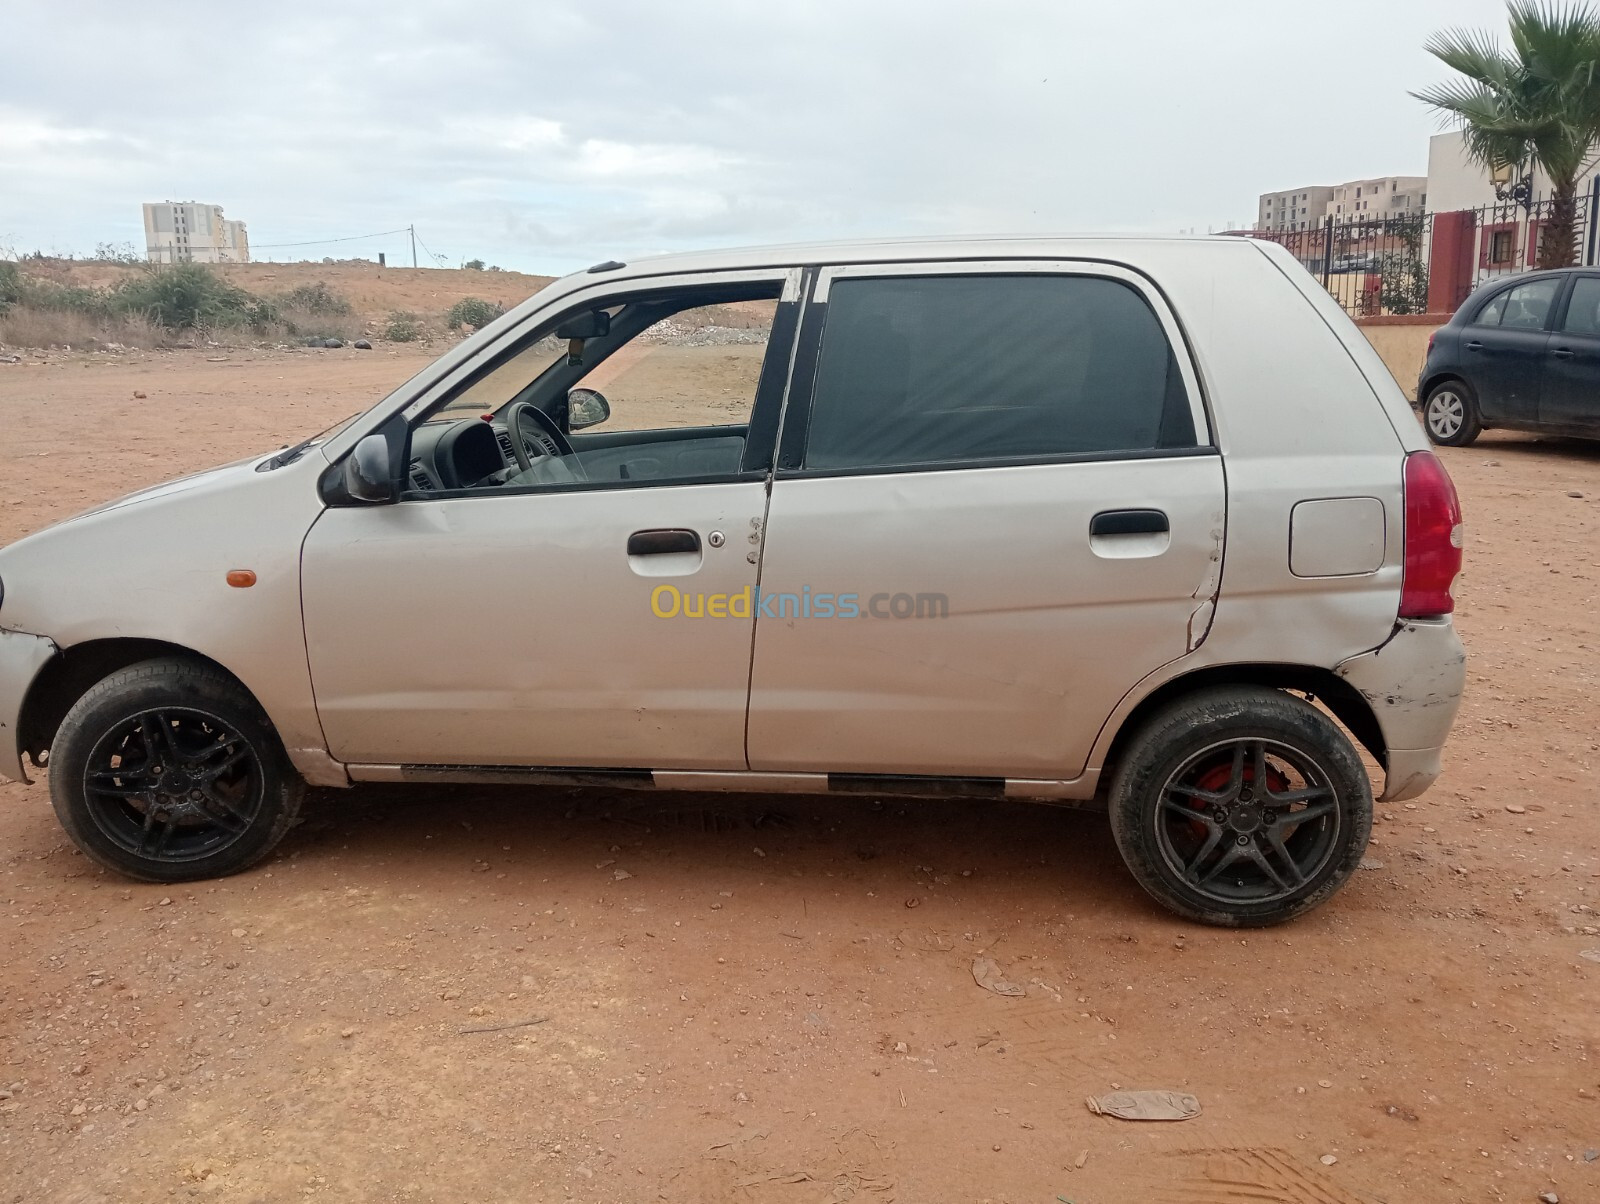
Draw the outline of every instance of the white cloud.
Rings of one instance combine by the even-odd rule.
[[[173,196],[210,201],[248,222],[257,247],[416,225],[434,251],[541,271],[683,246],[962,230],[1171,229],[1247,219],[1261,190],[1422,167],[1434,119],[1405,93],[1444,74],[1419,48],[1427,33],[1449,24],[1504,25],[1502,0],[1347,0],[1338,15],[1261,0],[1124,0],[1119,4],[1026,0],[995,7],[954,0],[813,0],[801,5],[751,5],[744,0],[476,2],[467,10],[444,0],[294,0],[226,7],[227,20],[160,25],[121,0],[7,0],[7,61],[0,78],[0,229],[22,247],[77,247],[140,238],[139,202]],[[398,240],[329,246],[328,253],[401,253]]]

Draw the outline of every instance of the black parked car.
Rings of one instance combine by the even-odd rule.
[[[1528,273],[1491,282],[1477,290],[1432,338],[1418,388],[1426,432],[1433,443],[1451,446],[1469,445],[1484,428],[1503,428],[1600,439],[1600,269],[1572,268]]]

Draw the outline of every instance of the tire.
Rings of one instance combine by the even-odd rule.
[[[128,877],[147,882],[170,883],[230,875],[261,861],[276,847],[296,819],[306,790],[262,709],[236,681],[209,665],[181,659],[157,659],[133,665],[102,679],[69,710],[52,744],[49,775],[53,809],[72,840],[91,859]]]
[[[1436,385],[1429,393],[1422,408],[1422,420],[1425,432],[1432,443],[1443,446],[1462,447],[1472,444],[1483,430],[1475,398],[1469,386],[1458,380],[1448,380]]]
[[[1366,772],[1352,744],[1328,716],[1297,696],[1261,687],[1222,687],[1198,691],[1159,710],[1134,736],[1116,768],[1110,792],[1110,821],[1115,842],[1134,877],[1151,896],[1181,917],[1221,927],[1256,927],[1281,923],[1309,911],[1334,895],[1356,870],[1370,838],[1374,802]],[[1264,776],[1268,784],[1265,804],[1256,783]]]

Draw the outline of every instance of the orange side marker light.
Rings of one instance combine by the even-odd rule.
[[[248,588],[257,583],[257,575],[253,570],[241,569],[229,571],[226,577],[227,585],[236,588]]]

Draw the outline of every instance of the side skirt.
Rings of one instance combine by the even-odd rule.
[[[1075,780],[957,778],[930,776],[745,772],[463,765],[403,765],[351,764],[346,767],[352,782],[552,785],[712,792],[875,795],[882,797],[935,798],[1007,798],[1051,803],[1065,806],[1103,809],[1103,803],[1095,798],[1099,774],[1092,771]]]

